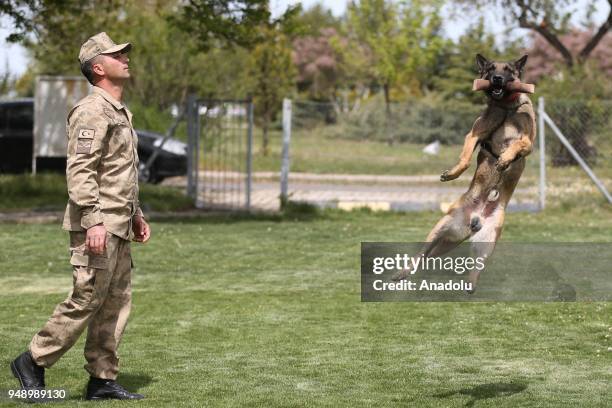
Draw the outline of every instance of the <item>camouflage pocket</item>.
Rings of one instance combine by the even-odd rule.
[[[98,269],[107,269],[108,265],[108,259],[103,255],[96,255],[83,253],[72,251],[70,262],[72,266],[81,266],[93,268]]]
[[[86,244],[86,232],[70,232],[70,251],[71,255],[70,262],[72,266],[80,266],[101,269],[108,269],[108,259],[106,254],[89,254]],[[107,241],[110,234],[107,233]]]
[[[80,248],[71,250],[71,255],[70,262],[73,267],[73,289],[71,297],[74,302],[85,307],[92,304],[97,295],[96,284],[97,278],[103,277],[108,267],[108,259],[102,255],[94,255],[83,253]]]
[[[97,269],[82,265],[73,265],[73,289],[71,295],[71,299],[76,303],[82,306],[86,306],[92,303],[95,297],[95,288]]]

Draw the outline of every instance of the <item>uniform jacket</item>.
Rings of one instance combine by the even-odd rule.
[[[91,94],[79,101],[69,113],[67,120],[68,152],[66,172],[69,198],[63,222],[63,229],[70,231],[82,231],[98,224],[103,223],[107,231],[124,239],[133,239],[132,217],[137,214],[143,216],[139,206],[137,136],[132,125],[132,114],[126,107],[101,88],[94,86]]]

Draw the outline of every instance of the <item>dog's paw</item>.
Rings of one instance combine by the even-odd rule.
[[[456,177],[454,177],[450,174],[450,170],[445,170],[441,175],[440,177],[440,181],[443,182],[449,181],[454,179]]]

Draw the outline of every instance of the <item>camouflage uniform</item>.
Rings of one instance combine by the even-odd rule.
[[[118,101],[101,88],[94,86],[91,94],[78,102],[68,115],[67,124],[68,142],[67,179],[69,198],[62,227],[70,233],[71,264],[73,269],[73,289],[66,300],[59,304],[45,326],[35,335],[30,344],[30,351],[36,364],[46,368],[54,364],[77,340],[87,326],[88,332],[85,347],[86,369],[92,377],[115,380],[118,372],[118,360],[117,349],[127,322],[131,304],[131,264],[130,241],[133,237],[132,220],[133,215],[141,215],[138,198],[138,174],[137,137],[132,125],[132,114]],[[107,244],[105,254],[88,253],[86,242],[86,229],[102,222],[107,230]]]

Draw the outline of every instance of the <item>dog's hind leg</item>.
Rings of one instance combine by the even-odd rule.
[[[479,230],[474,232],[470,239],[472,256],[474,259],[481,258],[483,265],[493,252],[496,243],[500,236],[503,225],[505,214],[505,209],[500,206],[495,206],[489,215],[485,217],[487,208],[485,206],[485,214],[481,215],[475,215],[474,218],[478,218],[481,225]],[[474,268],[469,272],[469,280],[472,285],[472,289],[468,292],[473,293],[483,268],[480,269]]]
[[[462,242],[469,237],[471,232],[466,214],[465,209],[458,205],[459,201],[435,226],[426,238],[426,243],[415,257],[432,257],[439,256],[450,251],[455,248]],[[409,269],[404,269],[396,273],[391,279],[395,281],[405,279],[411,274],[416,272]]]

